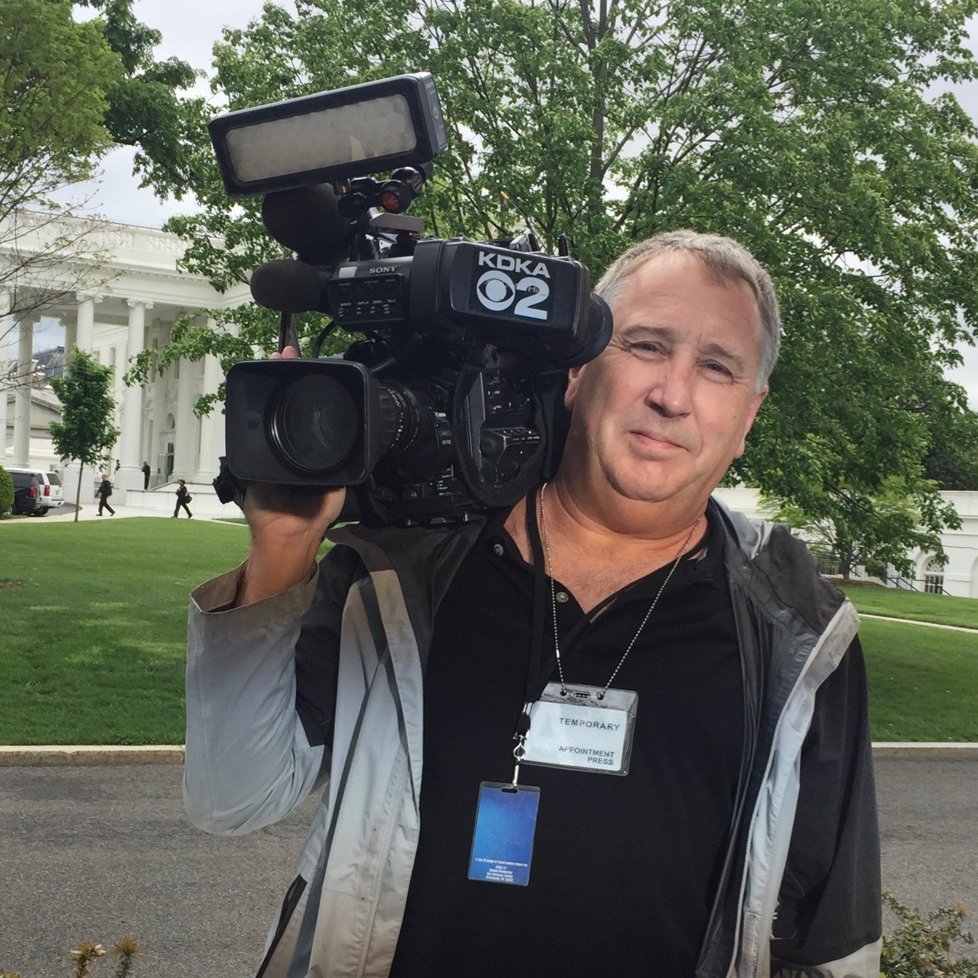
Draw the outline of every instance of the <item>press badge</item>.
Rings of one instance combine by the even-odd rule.
[[[530,727],[526,742],[523,763],[623,776],[628,773],[637,711],[638,692],[610,688],[605,690],[599,687],[552,682],[547,685],[542,695],[530,708]]]
[[[538,787],[500,783],[484,782],[480,785],[468,874],[469,880],[526,886],[529,880],[540,791]]]

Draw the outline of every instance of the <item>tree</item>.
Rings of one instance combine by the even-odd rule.
[[[0,99],[0,291],[8,294],[7,308],[1,310],[15,322],[90,284],[90,267],[99,265],[99,247],[93,239],[98,223],[65,221],[65,210],[53,201],[55,192],[91,177],[96,161],[113,140],[104,125],[107,92],[122,74],[122,65],[104,39],[99,22],[80,24],[73,21],[69,0],[0,0]],[[6,387],[30,378],[8,378]]]
[[[978,491],[978,414],[967,409],[966,400],[962,391],[962,401],[934,405],[928,416],[928,428],[931,436],[929,446],[924,459],[924,472],[927,479],[931,480],[945,490]]]
[[[195,81],[195,71],[185,62],[172,58],[157,62],[152,53],[162,35],[138,21],[132,13],[132,0],[82,0],[81,5],[94,7],[101,15],[82,24],[73,20],[71,0],[0,0],[0,62],[3,66],[3,110],[0,116],[0,291],[10,293],[10,322],[46,309],[77,293],[104,286],[110,277],[105,268],[106,250],[101,243],[106,222],[89,214],[86,200],[72,205],[59,202],[61,192],[91,178],[104,151],[116,145],[136,146],[135,170],[144,174],[157,169],[174,185],[181,184],[180,142],[187,114],[197,112],[195,101],[177,94]],[[5,371],[0,386],[8,388],[30,383],[29,370]]]
[[[849,581],[854,569],[862,565],[870,574],[886,579],[889,565],[906,577],[913,577],[912,550],[917,549],[933,554],[940,563],[947,562],[941,541],[941,527],[960,528],[961,520],[952,506],[930,491],[916,498],[900,480],[891,479],[886,481],[881,492],[871,498],[868,506],[865,497],[839,487],[825,494],[816,512],[789,504],[777,509],[775,518],[801,530],[815,553],[832,558],[838,563],[843,580]]]
[[[732,474],[819,518],[847,493],[865,512],[893,478],[920,511],[934,504],[936,490],[923,479],[921,461],[940,441],[933,422],[972,426],[962,390],[942,376],[978,326],[978,151],[976,128],[952,95],[932,95],[939,85],[975,78],[978,68],[965,43],[965,24],[978,10],[977,0],[884,0],[775,3],[769,0],[611,1],[596,6],[552,0],[391,0],[383,15],[398,31],[379,30],[376,5],[359,0],[297,0],[295,16],[272,4],[245,30],[226,31],[214,54],[213,89],[233,109],[413,70],[432,70],[445,107],[451,142],[416,210],[435,234],[493,238],[531,224],[549,249],[566,233],[574,253],[598,273],[625,244],[659,230],[684,226],[727,233],[744,241],[774,274],[786,322],[784,353],[746,454]],[[200,138],[193,172],[200,213],[170,223],[191,241],[186,264],[223,289],[281,250],[263,233],[253,199],[231,205],[218,178],[208,142]],[[163,359],[215,352],[227,363],[249,344],[272,345],[274,319],[251,312],[241,339],[192,327],[178,332]]]
[[[64,376],[52,379],[52,385],[62,404],[62,422],[51,422],[50,429],[55,450],[63,461],[76,460],[81,463],[76,494],[75,520],[77,523],[84,466],[97,466],[115,444],[120,432],[113,422],[116,404],[111,394],[112,372],[109,367],[101,365],[89,354],[79,349],[74,349]]]
[[[135,170],[144,176],[144,186],[153,175],[158,183],[165,181],[177,198],[181,198],[191,181],[187,166],[186,151],[189,146],[185,134],[201,116],[203,101],[184,94],[195,82],[198,73],[186,62],[173,57],[158,61],[154,57],[154,48],[162,39],[161,33],[139,21],[132,12],[133,0],[78,0],[79,5],[93,8],[98,11],[105,41],[121,62],[125,73],[106,91],[107,106],[105,125],[117,145],[136,147]]]

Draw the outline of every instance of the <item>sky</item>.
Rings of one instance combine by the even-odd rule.
[[[244,27],[261,13],[264,0],[135,0],[134,13],[138,19],[161,32],[162,40],[156,51],[158,57],[177,56],[197,68],[209,68],[212,45],[219,39],[223,26]],[[94,208],[112,221],[160,228],[165,220],[192,207],[192,203],[171,201],[159,202],[149,189],[140,189],[132,173],[132,149],[118,149],[110,153],[104,161],[92,201]],[[951,378],[966,388],[972,408],[978,410],[978,347],[962,347],[965,364],[950,374]],[[960,101],[978,121],[978,82],[972,82],[957,91]],[[978,19],[971,26],[972,49],[978,51]],[[200,81],[199,93],[207,95],[206,81]],[[289,7],[288,0],[276,0],[283,6]]]

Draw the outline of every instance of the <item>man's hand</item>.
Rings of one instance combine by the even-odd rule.
[[[241,606],[284,592],[307,576],[312,566],[325,531],[337,519],[345,501],[346,489],[341,487],[327,490],[259,484],[253,484],[248,487],[243,503],[243,509],[251,530],[252,542],[244,577],[235,604]],[[299,357],[295,347],[286,347],[282,353],[273,353],[270,359],[291,359]]]
[[[315,538],[317,548],[327,528],[337,519],[345,501],[346,490],[342,487],[326,490],[301,487],[254,484],[248,487],[243,503],[244,512],[252,532],[253,540],[268,541],[280,539],[284,542],[299,541],[308,536]]]

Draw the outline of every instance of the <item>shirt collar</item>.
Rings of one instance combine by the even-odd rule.
[[[726,589],[723,557],[724,539],[715,514],[710,514],[708,509],[706,533],[692,551],[684,556],[670,582],[668,589],[699,583],[705,583],[720,589]],[[532,566],[525,561],[515,542],[504,527],[510,510],[495,510],[489,517],[481,535],[479,545],[497,557],[503,557],[509,562],[532,572]],[[668,565],[636,581],[628,589],[630,596],[640,596],[661,585],[660,571],[668,572]]]

